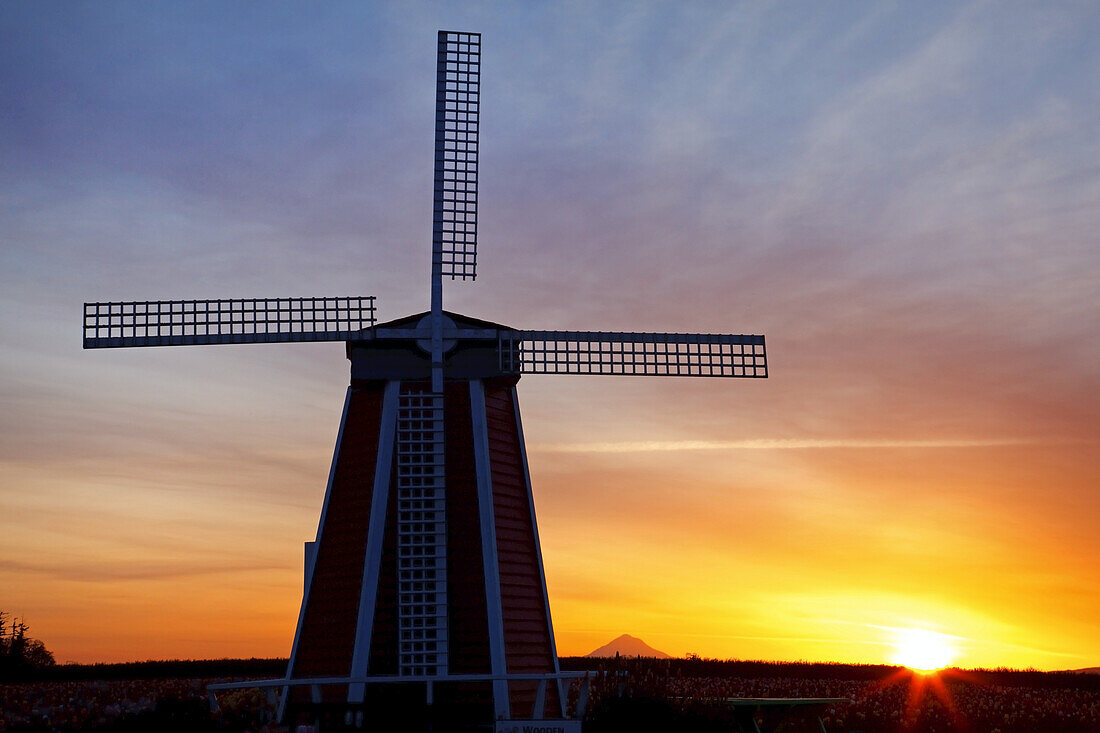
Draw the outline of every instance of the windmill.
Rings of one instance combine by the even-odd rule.
[[[434,200],[429,311],[379,324],[373,296],[85,303],[84,348],[326,341],[345,341],[351,374],[316,539],[306,544],[305,587],[286,678],[237,685],[280,689],[280,713],[353,723],[379,720],[494,723],[503,731],[522,721],[556,721],[559,730],[579,730],[579,722],[566,719],[564,674],[558,667],[515,384],[523,374],[619,375],[760,378],[768,376],[763,335],[639,333],[520,330],[443,310],[443,278],[472,280],[476,278],[478,145],[481,34],[439,31],[437,53]]]

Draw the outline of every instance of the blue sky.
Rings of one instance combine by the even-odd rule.
[[[447,286],[447,307],[518,327],[767,333],[773,378],[758,384],[530,378],[520,385],[549,546],[576,544],[591,515],[612,535],[624,501],[637,506],[634,523],[684,504],[684,525],[702,520],[692,503],[766,490],[793,492],[757,509],[771,517],[792,500],[852,527],[873,525],[874,482],[886,507],[904,507],[906,535],[1000,520],[999,548],[1023,541],[1035,558],[1096,557],[1099,348],[1100,230],[1100,12],[1092,3],[463,3],[95,3],[23,3],[0,6],[0,418],[0,493],[22,527],[43,531],[0,548],[23,563],[0,604],[21,605],[60,638],[59,579],[98,569],[126,576],[150,536],[97,535],[94,526],[130,526],[153,513],[181,538],[140,574],[271,570],[282,594],[294,578],[300,545],[272,543],[228,569],[217,554],[195,561],[193,539],[221,546],[261,532],[311,537],[347,374],[340,345],[80,352],[79,316],[83,300],[375,294],[384,320],[427,308],[436,29],[480,30],[484,42],[478,282]],[[637,497],[639,463],[662,477],[724,475],[712,494]],[[247,527],[211,520],[206,535],[172,514],[207,501],[205,515],[240,517]],[[561,590],[596,582],[548,553],[548,574]],[[45,538],[57,530],[87,561],[75,569]],[[1100,604],[1093,590],[1071,616],[1081,624]],[[604,495],[577,489],[592,475],[617,488]],[[1059,621],[1038,611],[1013,628]],[[742,550],[753,558],[769,552],[764,538]],[[1037,522],[1019,538],[1003,528]],[[1080,569],[1056,582],[1084,583]]]

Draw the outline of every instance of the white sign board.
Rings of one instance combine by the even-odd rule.
[[[495,725],[495,733],[581,733],[581,721],[577,720],[498,720]]]

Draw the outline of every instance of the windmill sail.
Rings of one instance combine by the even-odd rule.
[[[478,141],[481,41],[481,34],[440,31],[438,35],[433,232],[433,266],[438,263],[441,274],[453,278],[476,279]]]
[[[768,377],[764,335],[551,331],[500,331],[499,342],[502,371],[509,373],[581,374],[761,378]]]
[[[436,113],[431,290],[431,323],[432,387],[437,394],[443,389],[442,353],[442,277],[476,279],[477,190],[481,34],[441,31],[437,35]]]
[[[362,331],[375,323],[375,298],[371,296],[322,298],[228,299],[204,300],[92,302],[84,304],[83,345],[84,349],[156,346],[290,342],[344,341],[354,338]]]
[[[396,480],[399,671],[401,675],[445,675],[448,669],[447,598],[447,568],[443,396],[415,384],[402,384],[397,413],[397,473]]]

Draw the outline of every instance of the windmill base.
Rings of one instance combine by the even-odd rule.
[[[448,719],[441,719],[437,716],[420,716],[411,713],[403,715],[380,717],[369,715],[363,711],[345,711],[319,709],[291,720],[290,731],[296,731],[301,726],[307,726],[314,733],[349,730],[398,731],[405,733],[429,732],[434,733],[471,733],[475,731],[499,733],[581,733],[582,728],[580,720],[533,720],[507,720],[497,721],[493,724],[470,722],[463,723]]]
[[[307,726],[315,733],[350,730],[399,731],[403,733],[470,733],[474,731],[501,733],[581,733],[581,721],[576,719],[536,718],[493,720],[492,689],[485,683],[441,683],[432,703],[426,704],[423,698],[423,688],[418,685],[397,685],[380,687],[377,695],[368,694],[366,703],[354,704],[337,702],[289,703],[281,722],[295,732],[299,726]]]

